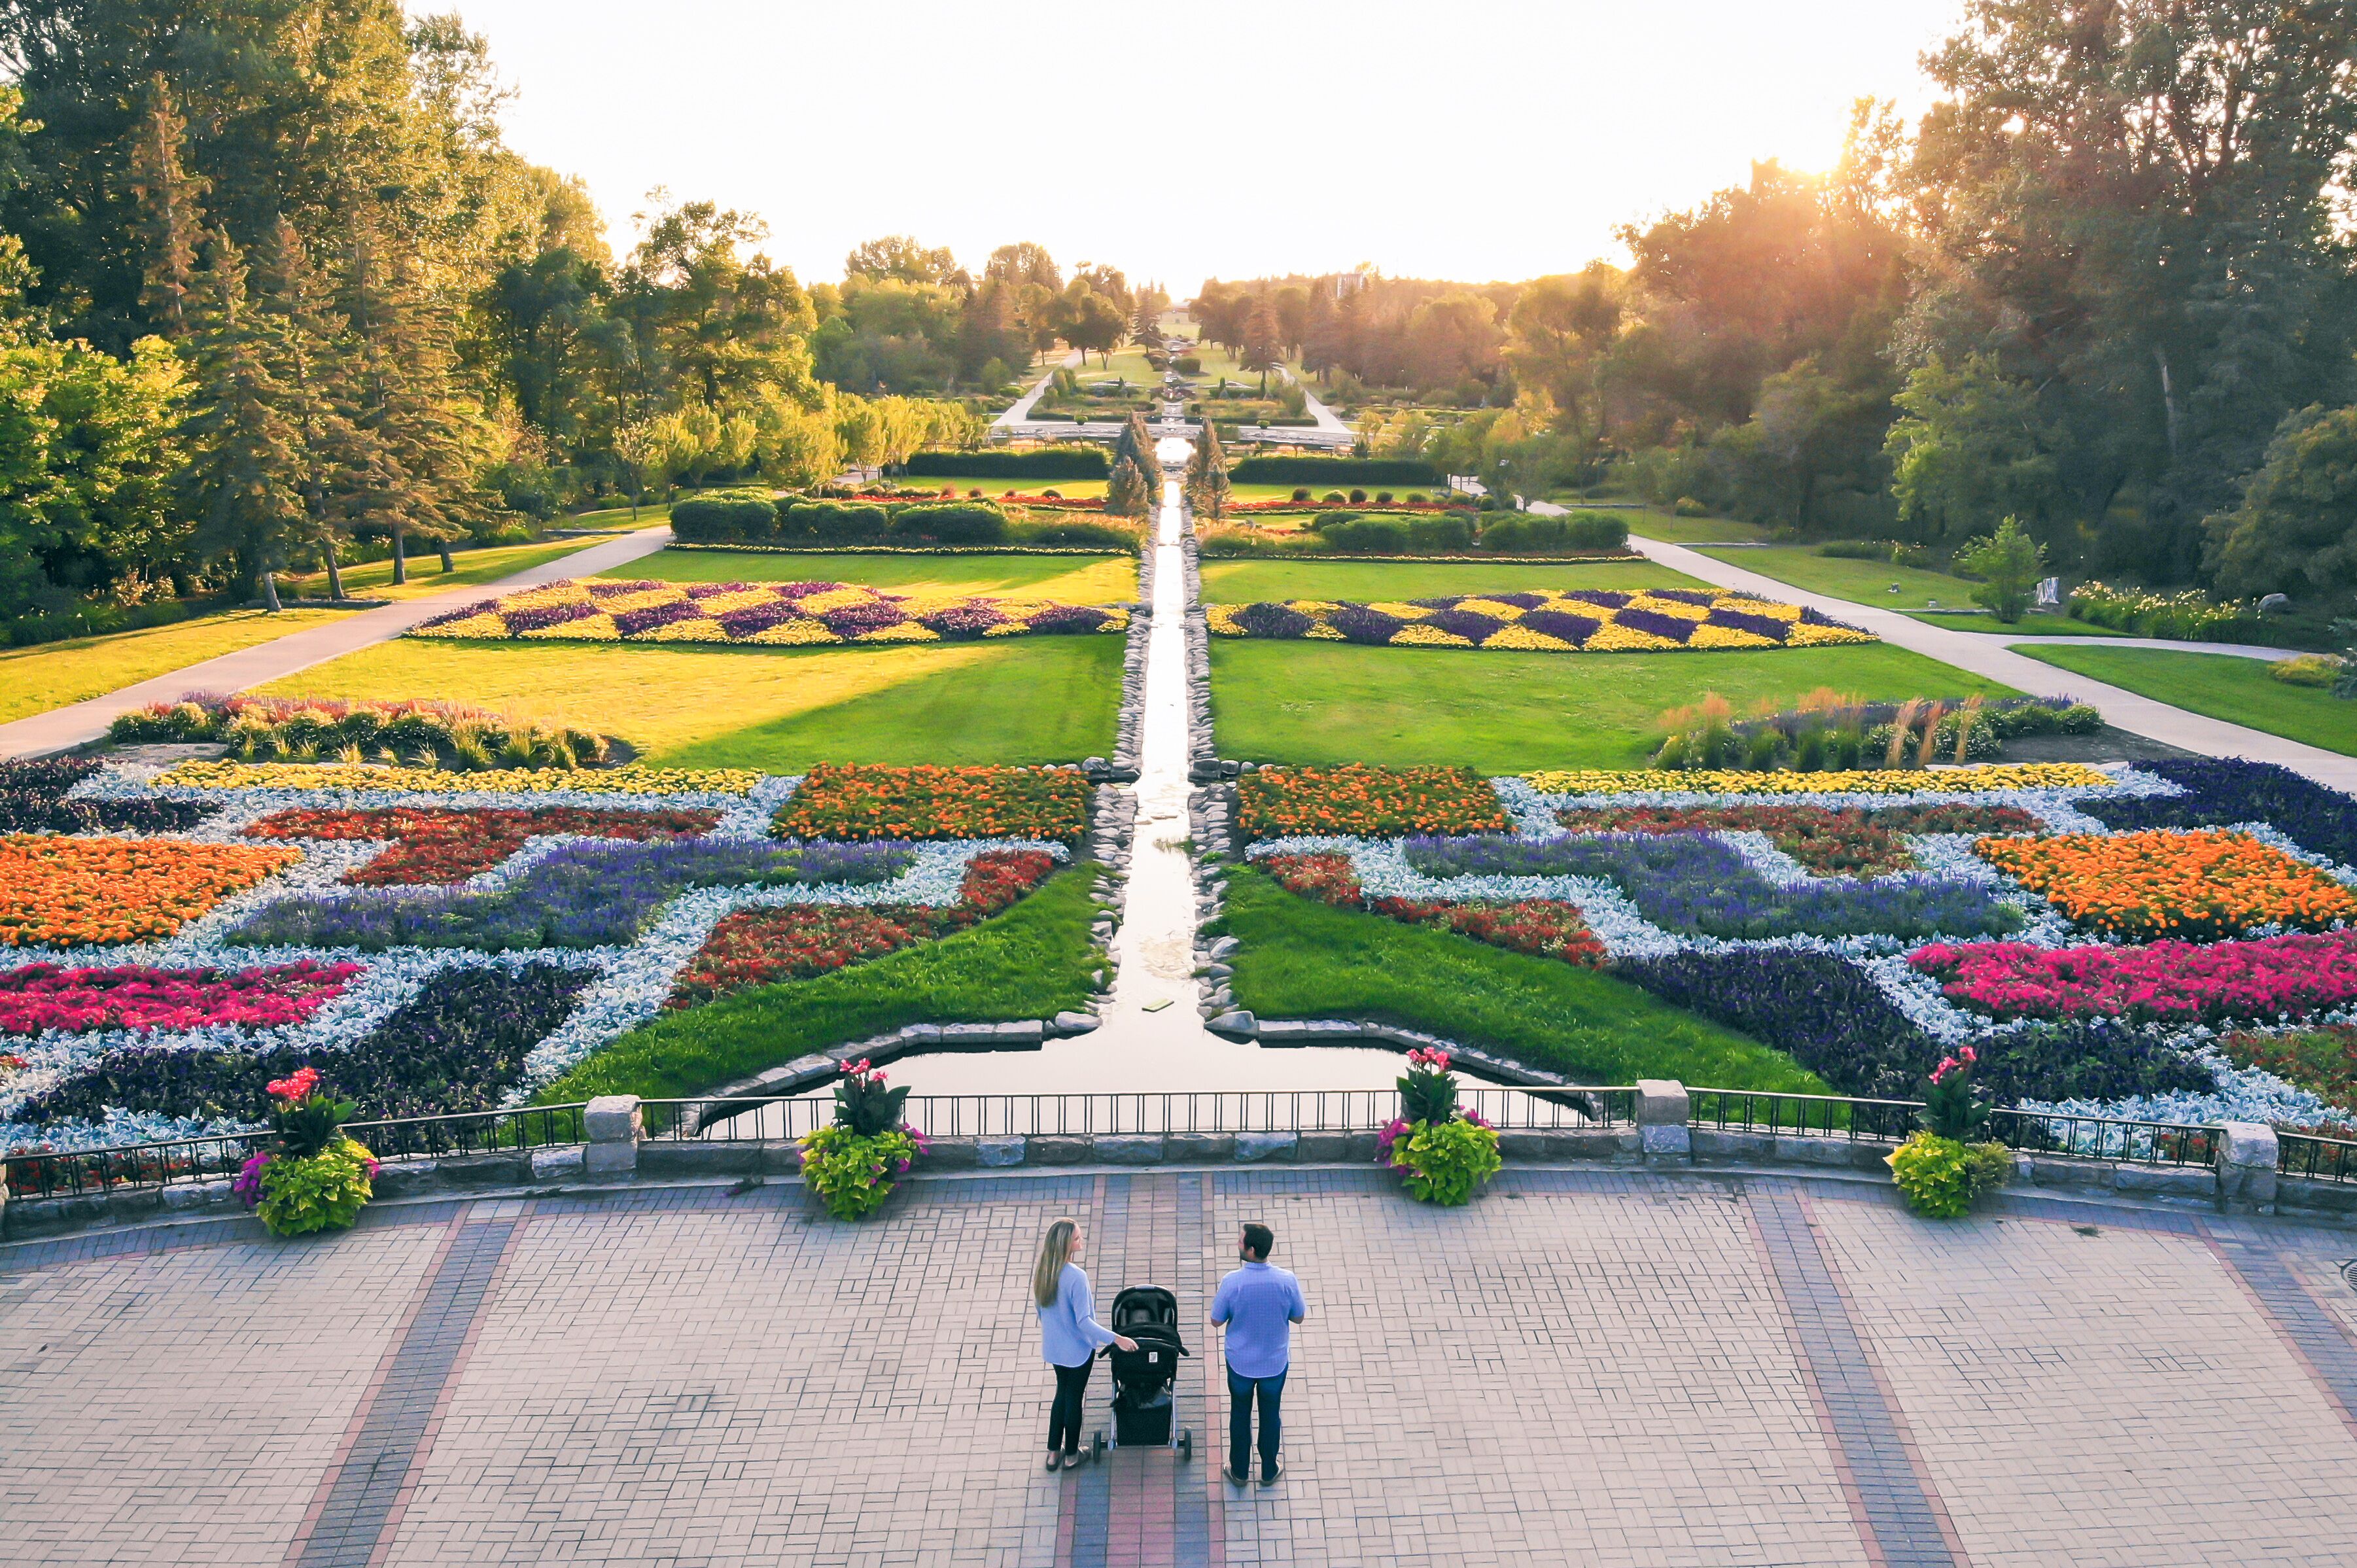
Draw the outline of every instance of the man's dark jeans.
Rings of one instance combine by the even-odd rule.
[[[1280,1402],[1287,1373],[1283,1370],[1271,1377],[1256,1379],[1243,1377],[1230,1366],[1226,1374],[1231,1401],[1230,1442],[1230,1470],[1239,1477],[1249,1476],[1248,1465],[1252,1444],[1252,1414],[1254,1397],[1258,1399],[1261,1418],[1259,1444],[1264,1480],[1276,1468],[1281,1432]]]

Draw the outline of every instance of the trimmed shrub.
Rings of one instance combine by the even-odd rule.
[[[909,477],[954,475],[996,479],[1100,479],[1107,477],[1111,467],[1103,449],[1089,446],[1058,446],[1026,451],[927,451],[912,454],[901,470]]]
[[[1625,519],[1609,513],[1588,510],[1558,516],[1501,511],[1491,514],[1480,535],[1482,549],[1504,553],[1544,553],[1554,552],[1621,550],[1627,548],[1628,528]]]
[[[804,501],[790,505],[780,521],[778,532],[781,538],[813,539],[828,543],[875,542],[885,537],[890,520],[886,508],[876,504],[830,501]]]
[[[997,505],[967,501],[906,505],[895,509],[887,532],[894,541],[920,540],[947,544],[987,543],[1004,542],[1009,532],[1006,514]]]
[[[678,502],[673,508],[671,521],[675,537],[683,542],[760,542],[774,538],[780,510],[768,494],[757,490],[710,492]]]
[[[1438,485],[1445,479],[1434,464],[1417,459],[1261,456],[1243,458],[1231,476],[1235,483],[1333,485]]]
[[[1343,514],[1343,521],[1329,521],[1319,532],[1332,551],[1354,553],[1456,553],[1470,550],[1473,541],[1472,525],[1463,513],[1446,513],[1437,515],[1354,517]]]

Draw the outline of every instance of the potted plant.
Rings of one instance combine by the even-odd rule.
[[[1403,1112],[1379,1134],[1377,1161],[1402,1174],[1408,1195],[1423,1202],[1461,1206],[1501,1168],[1498,1132],[1475,1112],[1461,1109],[1457,1102],[1458,1080],[1449,1070],[1450,1058],[1446,1051],[1434,1047],[1410,1050],[1407,1073],[1396,1080]]]
[[[856,1219],[878,1210],[927,1143],[921,1133],[900,1120],[909,1088],[887,1088],[887,1075],[865,1058],[846,1067],[843,1079],[835,1086],[834,1122],[807,1134],[802,1141],[803,1177],[836,1218]]]
[[[371,1196],[380,1165],[368,1149],[340,1131],[354,1111],[353,1104],[319,1092],[319,1072],[307,1065],[286,1079],[269,1082],[274,1135],[271,1146],[248,1159],[231,1190],[274,1234],[290,1235],[350,1228]]]
[[[1980,1139],[1990,1111],[1975,1093],[1970,1078],[1977,1058],[1975,1048],[1967,1045],[1940,1062],[1931,1074],[1920,1119],[1923,1126],[1887,1157],[1897,1185],[1914,1211],[1935,1219],[1964,1217],[1982,1195],[2002,1186],[2012,1175],[2013,1155],[2003,1144]]]

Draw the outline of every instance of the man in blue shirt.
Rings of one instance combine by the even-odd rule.
[[[1256,1397],[1260,1411],[1261,1485],[1271,1485],[1279,1477],[1280,1401],[1289,1365],[1290,1326],[1306,1316],[1306,1298],[1294,1273],[1266,1262],[1274,1242],[1273,1230],[1262,1223],[1243,1226],[1239,1249],[1242,1266],[1224,1276],[1212,1305],[1212,1323],[1226,1326],[1225,1351],[1231,1402],[1230,1459],[1223,1474],[1236,1485],[1245,1484],[1252,1444],[1252,1410]]]

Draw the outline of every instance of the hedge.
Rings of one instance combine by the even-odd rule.
[[[1331,551],[1346,553],[1443,553],[1469,550],[1474,539],[1469,514],[1452,513],[1365,516],[1328,523],[1318,531]]]
[[[1259,456],[1243,458],[1231,473],[1232,482],[1295,485],[1442,485],[1446,478],[1434,464],[1417,459]]]
[[[1543,553],[1560,550],[1619,550],[1626,548],[1629,532],[1625,519],[1609,513],[1590,510],[1573,512],[1566,516],[1537,515],[1525,512],[1491,513],[1479,538],[1482,549],[1508,553]]]
[[[814,539],[827,543],[876,542],[882,539],[889,523],[887,509],[875,504],[830,501],[800,501],[787,508],[776,532],[782,539]]]
[[[678,502],[672,508],[671,523],[676,539],[704,542],[728,541],[765,541],[776,535],[780,509],[767,495],[757,492],[736,491],[704,494]]]
[[[1000,479],[1101,479],[1109,477],[1110,464],[1104,449],[1090,446],[1057,446],[1024,451],[922,451],[912,454],[900,471],[909,477],[943,476]]]
[[[893,510],[888,533],[894,541],[919,540],[944,543],[984,543],[1002,542],[1008,536],[1008,521],[1003,510],[993,504],[973,501],[900,505]]]

